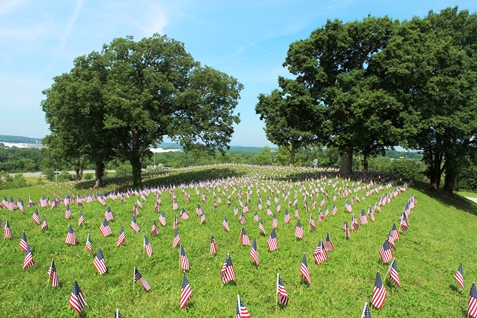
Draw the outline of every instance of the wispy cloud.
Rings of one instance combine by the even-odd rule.
[[[140,22],[136,21],[136,26],[140,29],[144,36],[150,36],[155,33],[164,34],[164,28],[168,25],[169,21],[165,8],[157,4],[150,2],[147,6],[145,13]]]
[[[59,51],[61,51],[64,47],[67,41],[75,22],[77,19],[79,15],[84,2],[84,0],[77,0],[75,4],[75,6],[71,16],[68,21],[66,26],[60,38],[60,44],[58,50]]]
[[[29,1],[27,0],[4,0],[0,2],[0,15],[7,14],[13,11],[18,7]]]

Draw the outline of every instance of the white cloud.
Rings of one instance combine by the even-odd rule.
[[[27,0],[2,0],[0,3],[0,15],[7,14],[13,11],[18,7],[29,1]]]
[[[71,16],[67,23],[67,24],[60,38],[60,42],[59,49],[60,50],[64,47],[70,34],[75,22],[77,19],[80,13],[84,0],[77,0],[75,4],[75,6]]]
[[[149,3],[146,11],[141,22],[136,22],[137,26],[145,36],[150,36],[155,33],[164,34],[164,28],[169,24],[169,20],[167,16],[165,8],[157,4],[153,3]]]

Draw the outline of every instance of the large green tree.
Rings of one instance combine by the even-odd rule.
[[[166,136],[178,141],[187,148],[199,143],[210,149],[222,149],[227,148],[234,130],[233,124],[239,124],[239,115],[234,114],[242,86],[236,79],[209,67],[202,66],[187,53],[182,43],[164,36],[156,35],[142,39],[136,42],[132,37],[114,39],[110,44],[104,45],[101,52],[94,52],[78,59],[87,61],[83,68],[75,67],[71,73],[87,71],[91,76],[90,81],[80,80],[80,87],[88,93],[81,102],[71,103],[63,100],[64,90],[58,90],[56,81],[51,88],[45,92],[47,99],[42,103],[50,127],[55,129],[58,137],[66,129],[65,125],[51,124],[65,121],[57,118],[69,113],[82,113],[82,104],[87,103],[99,108],[90,113],[96,115],[94,122],[80,121],[86,138],[88,131],[95,131],[84,143],[91,150],[105,149],[103,153],[93,158],[101,171],[112,153],[115,157],[131,162],[134,188],[142,187],[141,177],[142,159],[151,155],[149,148],[158,143]],[[50,98],[55,99],[54,107],[44,107],[50,104]],[[75,90],[69,86],[67,81],[67,90]]]
[[[352,174],[352,160],[353,152],[360,151],[366,156],[382,153],[385,147],[395,145],[399,139],[399,128],[402,123],[400,115],[401,105],[382,85],[380,79],[383,75],[374,65],[373,58],[384,49],[399,23],[386,17],[382,18],[367,17],[362,21],[343,23],[339,20],[329,21],[322,27],[313,31],[309,38],[291,44],[284,65],[295,76],[294,80],[302,85],[309,93],[315,105],[314,109],[323,115],[310,116],[308,110],[300,112],[301,120],[305,121],[311,119],[315,120],[313,133],[324,138],[327,146],[335,147],[339,150],[341,157],[340,173],[345,176]],[[317,123],[315,117],[321,118]]]

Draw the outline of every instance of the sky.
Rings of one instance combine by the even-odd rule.
[[[71,71],[74,58],[101,50],[103,44],[109,44],[113,39],[130,36],[137,40],[157,33],[182,42],[196,61],[216,69],[236,78],[244,85],[236,111],[240,115],[241,123],[236,126],[230,145],[262,147],[272,145],[266,138],[263,123],[255,112],[259,94],[268,94],[277,87],[278,76],[292,77],[282,65],[291,43],[308,38],[312,31],[323,26],[328,19],[338,19],[344,22],[361,20],[369,15],[377,17],[387,16],[393,19],[408,20],[415,16],[424,17],[431,10],[438,12],[450,6],[477,13],[477,0],[450,1],[432,0],[375,0],[202,0],[11,0],[0,0],[0,107],[2,120],[0,135],[11,135],[42,138],[51,133],[40,104],[45,97],[41,91],[51,87],[54,77]]]

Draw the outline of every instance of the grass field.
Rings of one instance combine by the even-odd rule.
[[[375,212],[376,221],[360,226],[347,241],[341,228],[344,221],[350,222],[353,213],[357,218],[360,211],[374,205],[385,194],[392,195],[404,182],[377,176],[359,176],[353,180],[338,179],[333,172],[309,169],[224,165],[166,171],[144,177],[148,191],[136,218],[141,230],[137,234],[130,226],[133,206],[139,195],[130,195],[126,201],[107,199],[105,207],[95,200],[80,207],[71,203],[72,218],[65,220],[65,207],[61,204],[56,208],[25,207],[25,213],[0,209],[0,218],[4,223],[7,218],[13,233],[13,239],[2,239],[0,243],[1,274],[0,317],[72,317],[76,314],[68,305],[74,279],[78,282],[88,305],[83,310],[83,317],[112,317],[117,307],[124,317],[235,317],[237,293],[253,317],[359,317],[365,302],[371,302],[376,274],[380,270],[388,294],[382,309],[371,308],[372,317],[466,317],[470,285],[477,279],[476,253],[477,227],[476,206],[458,197],[443,196],[427,191],[426,184],[414,184]],[[398,224],[406,203],[414,195],[418,202],[409,219],[409,230],[396,241],[397,250],[393,252],[399,271],[401,288],[392,284],[387,273],[389,264],[382,264],[379,251],[394,223]],[[55,193],[61,201],[67,195],[96,195],[89,182],[57,184],[5,191],[0,196],[22,198],[26,206],[28,195],[37,203],[43,194],[53,200]],[[171,247],[175,232],[172,228],[173,220],[182,207],[191,215],[188,220],[179,219],[178,232],[191,266],[187,274],[192,291],[191,299],[183,310],[179,306],[183,273],[179,267],[179,248]],[[272,228],[272,216],[267,214],[267,196],[271,198],[270,209],[276,213],[274,198],[278,195],[282,210],[277,215],[278,250],[268,252],[267,240]],[[328,253],[329,259],[320,265],[314,263],[313,252],[320,239],[325,239],[329,232],[336,250]],[[90,232],[94,252],[102,250],[109,271],[101,276],[93,266],[93,258],[84,246]],[[260,263],[257,268],[249,255],[250,246],[240,245],[240,233],[243,225],[251,241],[256,238]],[[231,257],[237,279],[222,286],[220,270],[228,252]],[[35,266],[22,270],[25,254],[18,245],[23,230],[32,249]],[[290,299],[288,306],[276,306],[276,276],[279,272]],[[320,201],[324,195],[329,212],[333,207],[332,193],[337,195],[337,213],[318,224]],[[113,235],[103,238],[98,228],[109,205],[115,217],[110,223]],[[102,191],[128,191],[128,179],[112,179]],[[302,240],[294,238],[296,198],[305,235]],[[247,193],[250,199],[246,221],[242,226],[234,212],[234,205],[241,211],[240,194],[244,205],[247,201]],[[49,284],[47,270],[54,258],[61,287],[53,287]],[[47,218],[49,229],[42,232],[30,217],[36,209]],[[135,265],[152,287],[146,294],[139,282],[133,285],[133,270]],[[300,274],[300,266],[305,252],[312,285],[306,284]],[[164,211],[168,224],[163,228],[154,209],[157,194],[161,200],[160,211]],[[460,289],[453,277],[462,261],[466,288]],[[78,245],[72,246],[64,243],[70,223],[77,235]],[[253,218],[256,211],[262,219],[267,235],[263,236]],[[143,244],[145,234],[153,247],[153,257],[146,256]],[[116,243],[122,225],[126,235],[126,244],[117,248]],[[216,238],[218,251],[217,255],[209,255],[211,234]],[[352,213],[345,212],[344,202],[357,197],[361,200],[352,205]],[[195,214],[198,203],[206,215],[205,224],[200,225],[200,217]],[[308,224],[311,213],[317,225],[317,232],[311,232]],[[155,220],[159,228],[159,235],[151,236],[149,232]],[[292,215],[289,225],[283,222],[285,208]],[[84,224],[77,226],[80,209],[85,217]],[[172,195],[177,197],[179,210],[173,210]],[[225,215],[231,231],[226,232],[222,224]],[[220,197],[222,201],[214,212],[213,203]],[[347,197],[338,198],[346,189],[352,192]],[[263,202],[263,210],[258,210],[259,194]],[[379,193],[365,196],[372,189],[379,189]],[[304,209],[304,195],[311,211]],[[227,207],[228,195],[232,206]],[[313,199],[318,206],[312,209]],[[208,202],[201,202],[204,194]],[[398,181],[388,188],[391,181]]]

